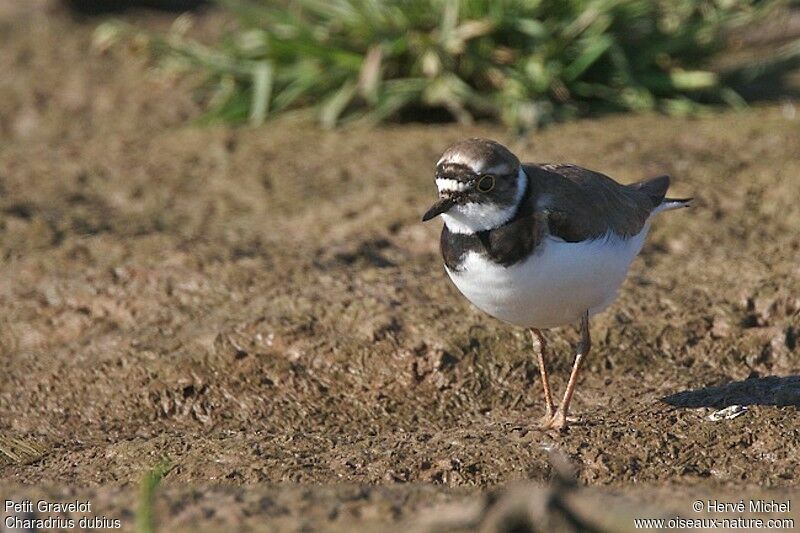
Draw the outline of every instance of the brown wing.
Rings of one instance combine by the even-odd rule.
[[[660,204],[669,185],[669,176],[662,176],[631,185],[622,185],[603,174],[570,164],[525,164],[524,168],[529,177],[535,209],[545,214],[550,233],[569,242],[576,242],[601,237],[611,232],[624,237],[634,236],[640,232],[653,209]]]

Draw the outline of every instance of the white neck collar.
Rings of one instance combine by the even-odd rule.
[[[454,206],[448,212],[441,215],[450,232],[462,234],[472,234],[482,231],[498,228],[510,220],[515,214],[525,192],[528,177],[520,165],[517,177],[516,192],[513,204],[508,207],[502,208],[493,204],[469,203]]]

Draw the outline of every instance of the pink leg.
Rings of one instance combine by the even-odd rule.
[[[591,343],[588,320],[588,311],[582,316],[580,329],[581,335],[581,339],[578,345],[575,359],[565,394],[562,402],[547,427],[555,429],[565,428],[567,425],[567,417],[569,408],[576,386],[581,364],[584,358],[589,352],[591,347]]]
[[[546,413],[542,420],[543,425],[549,424],[552,419],[555,412],[546,364],[546,354],[547,344],[543,335],[539,329],[531,328],[530,333],[534,346],[538,345],[538,362],[542,383],[545,401]]]

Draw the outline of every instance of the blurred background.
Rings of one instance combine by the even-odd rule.
[[[650,505],[653,515],[692,514],[689,496],[788,498],[797,481],[800,306],[800,116],[800,6],[797,2],[726,0],[639,1],[331,0],[139,0],[0,0],[0,408],[0,496],[93,499],[98,513],[121,518],[125,527],[287,529],[474,528],[481,524],[547,530],[584,525],[621,532]],[[433,165],[447,145],[469,135],[496,138],[525,160],[575,162],[628,182],[668,172],[674,197],[695,196],[695,208],[659,218],[616,303],[592,323],[595,343],[574,409],[582,418],[564,434],[544,434],[533,428],[541,413],[538,374],[526,335],[476,312],[451,286],[440,265],[437,224],[421,225],[418,219],[434,197]],[[564,387],[577,334],[568,328],[550,331],[556,387]],[[731,420],[709,420],[714,411],[735,405],[747,408]],[[567,475],[553,468],[552,449],[573,465]]]

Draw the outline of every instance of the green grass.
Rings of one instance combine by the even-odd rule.
[[[727,33],[759,19],[781,2],[774,0],[497,0],[221,0],[222,5],[236,15],[240,27],[215,46],[202,46],[179,31],[151,39],[154,51],[163,58],[209,75],[211,118],[257,124],[293,108],[312,109],[325,128],[356,119],[374,123],[406,113],[422,118],[433,109],[446,109],[454,119],[467,123],[477,117],[494,119],[521,130],[593,112],[659,110],[672,113],[693,112],[700,102],[722,102],[736,106],[744,103],[708,65],[723,47]]]
[[[140,486],[139,500],[136,515],[136,531],[139,533],[152,533],[156,530],[153,512],[153,507],[156,491],[164,476],[169,470],[168,462],[163,460],[143,477]]]

